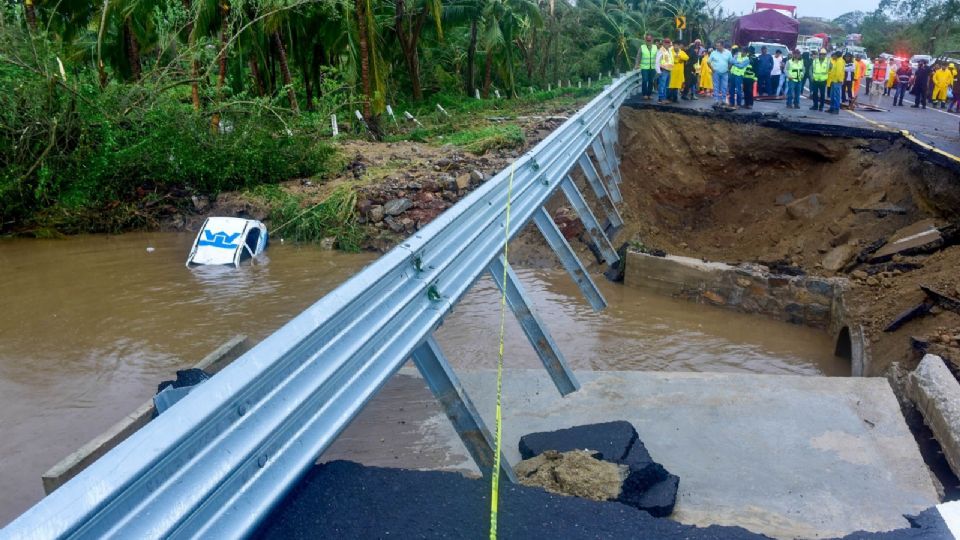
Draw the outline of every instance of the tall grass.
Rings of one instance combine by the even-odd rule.
[[[297,242],[318,242],[327,238],[334,238],[338,249],[353,252],[359,251],[365,234],[357,221],[356,204],[356,193],[348,186],[344,185],[337,188],[319,203],[307,201],[306,197],[285,191],[275,186],[261,186],[253,190],[254,194],[265,199],[272,208],[269,218],[273,227],[270,234]]]

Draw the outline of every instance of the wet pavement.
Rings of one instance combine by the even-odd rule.
[[[787,109],[785,99],[770,100],[762,99],[756,101],[752,110],[741,109],[725,114],[736,115],[763,114],[790,121],[877,130],[895,133],[906,131],[921,142],[952,155],[960,163],[960,116],[930,107],[925,110],[911,108],[913,96],[908,94],[903,106],[892,107],[893,96],[861,96],[858,103],[875,105],[883,111],[869,111],[861,108],[856,111],[843,110],[837,115],[809,110],[812,102],[805,93],[798,109]],[[627,101],[626,106],[650,107],[664,110],[679,109],[712,112],[713,98],[700,95],[698,100],[683,101],[673,104],[657,105],[655,95],[653,101],[644,101],[637,96]]]

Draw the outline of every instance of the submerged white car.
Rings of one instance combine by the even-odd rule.
[[[226,217],[211,217],[206,219],[194,242],[186,263],[187,267],[198,265],[228,265],[239,266],[241,261],[259,255],[266,249],[268,241],[267,228],[259,221],[250,219]]]

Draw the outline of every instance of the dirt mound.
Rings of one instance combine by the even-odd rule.
[[[915,153],[898,142],[797,135],[785,130],[705,118],[623,108],[621,112],[620,138],[626,227],[625,238],[675,254],[727,262],[763,262],[797,266],[812,274],[834,275],[855,269],[850,260],[870,245],[917,221],[931,217],[939,226],[960,220],[960,175],[918,159]],[[959,283],[960,246],[952,246],[930,256],[896,257],[895,262],[913,263],[893,270],[860,266],[850,299],[852,313],[864,326],[873,344],[874,363],[870,375],[882,373],[892,361],[908,359],[909,337],[960,333],[960,315],[946,311],[885,335],[882,330],[896,314],[922,301],[921,283],[952,292]]]
[[[549,450],[534,457],[518,463],[515,470],[521,484],[536,487],[542,487],[549,492],[558,494],[569,495],[599,501],[614,500],[619,497],[622,485],[629,467],[597,459],[591,452],[582,450],[563,452]]]

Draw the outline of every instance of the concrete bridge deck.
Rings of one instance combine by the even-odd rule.
[[[910,527],[903,514],[916,514],[938,503],[937,492],[885,378],[837,378],[707,373],[628,372],[577,372],[584,388],[562,399],[546,374],[534,371],[507,371],[504,381],[504,449],[511,462],[519,460],[518,440],[525,433],[614,420],[631,421],[654,458],[680,477],[680,488],[674,520],[695,525],[740,525],[750,530],[780,538],[837,538],[858,530],[879,531]],[[346,459],[377,466],[475,471],[466,450],[414,370],[403,369],[368,406],[320,460]],[[491,372],[461,372],[461,380],[489,426],[493,425],[495,375]]]

